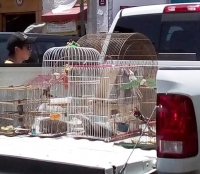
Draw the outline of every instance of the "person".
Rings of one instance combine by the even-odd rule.
[[[32,44],[36,41],[37,37],[30,37],[24,34],[25,33],[18,32],[14,32],[9,38],[7,42],[7,49],[9,52],[8,57],[9,57],[5,62],[5,64],[14,64],[12,63],[20,64],[24,62],[22,61],[28,60],[31,54],[31,44]]]

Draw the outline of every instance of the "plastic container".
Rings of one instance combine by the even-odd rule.
[[[128,132],[129,126],[129,124],[123,123],[117,123],[118,127],[117,126],[118,131],[123,132]]]

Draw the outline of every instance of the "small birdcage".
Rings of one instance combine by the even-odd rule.
[[[45,52],[43,59],[43,69],[42,67],[43,73],[43,78],[44,79],[39,82],[40,87],[42,85],[41,82],[42,81],[44,87],[50,87],[54,94],[54,96],[67,96],[68,80],[68,74],[70,70],[70,66],[77,65],[94,65],[99,64],[99,59],[100,53],[96,50],[92,48],[84,47],[79,47],[81,46],[74,42],[71,43],[68,43],[68,45],[63,47],[57,47],[51,48]],[[77,74],[80,72],[76,72]]]
[[[33,96],[38,94],[38,88],[32,88],[24,86],[15,86],[5,87],[1,86],[0,89],[1,96],[0,107],[0,134],[11,136],[17,135],[20,134],[28,134],[31,130],[32,125],[34,121],[33,114],[32,116],[32,111],[36,111],[38,106],[36,102],[37,101],[28,100],[34,97]]]

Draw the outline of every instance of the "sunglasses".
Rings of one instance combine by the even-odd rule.
[[[27,50],[31,50],[31,45],[27,44],[28,45],[24,45],[23,47],[29,49]]]

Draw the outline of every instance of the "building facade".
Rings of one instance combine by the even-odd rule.
[[[32,0],[34,1],[28,0],[0,0],[0,31],[23,31],[29,24],[35,23],[42,22],[42,15],[51,11],[59,6],[59,5],[64,3],[70,0]],[[133,6],[149,5],[158,4],[171,3],[194,2],[200,2],[200,0],[141,0],[124,0],[126,1],[118,0],[85,0],[85,3],[91,4],[89,11],[87,9],[87,19],[84,20],[88,27],[88,31],[92,28],[96,28],[91,32],[108,32],[109,28],[111,25],[113,20],[120,9]],[[73,28],[72,23],[74,26],[74,21],[68,21],[58,21],[62,23],[62,26],[60,28],[69,27]],[[76,27],[80,29],[80,19],[76,23]],[[57,21],[53,24],[51,23],[52,30],[56,29],[56,25],[54,25]],[[77,0],[77,4],[80,4],[80,0]],[[65,23],[69,23],[66,25]],[[77,33],[78,32],[72,32]]]
[[[29,25],[36,22],[40,22],[41,21],[42,9],[42,1],[40,0],[32,0],[34,1],[28,0],[0,0],[0,31],[22,31]]]
[[[90,7],[88,10],[88,16],[87,22],[88,30],[89,30],[94,27],[96,29],[92,31],[94,32],[95,31],[98,33],[104,32],[108,32],[109,28],[111,25],[114,18],[122,6],[134,6],[149,5],[158,4],[169,3],[170,0],[150,0],[152,1],[146,0],[128,0],[124,1],[120,0],[88,0],[88,3],[92,5]],[[67,0],[43,0],[43,13],[46,13],[57,7],[61,4],[65,2]]]

